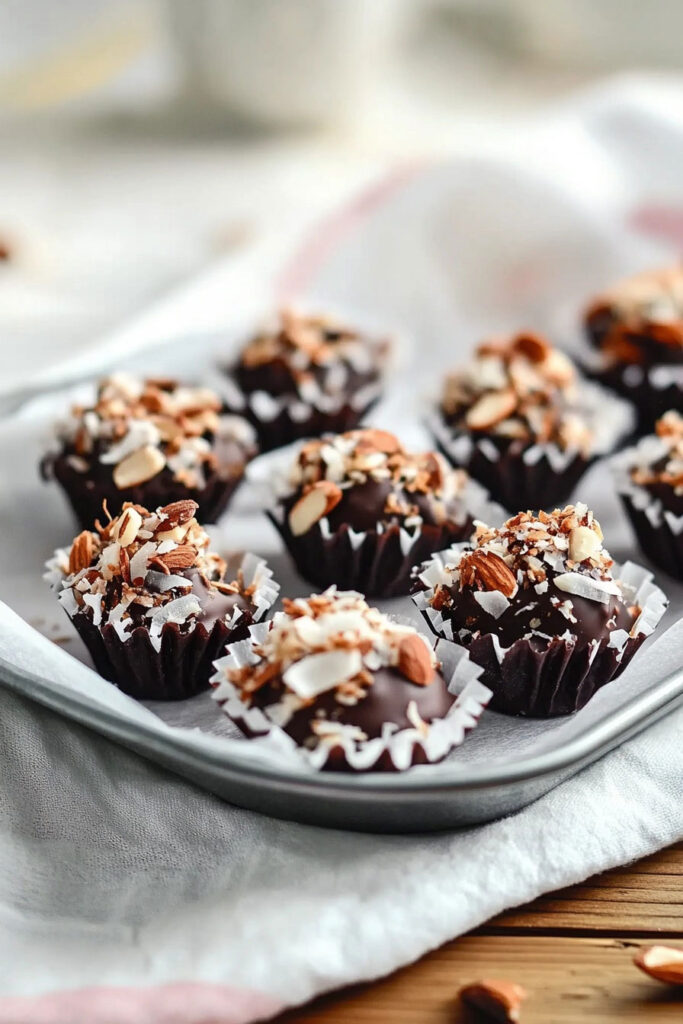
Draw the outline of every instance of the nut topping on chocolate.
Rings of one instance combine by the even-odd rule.
[[[71,618],[79,612],[88,615],[96,626],[112,625],[123,640],[136,626],[147,625],[153,645],[159,650],[161,629],[166,622],[175,622],[182,631],[190,631],[207,612],[207,605],[215,595],[238,595],[248,600],[255,585],[245,587],[241,578],[226,581],[226,562],[210,548],[210,538],[193,516],[198,504],[184,499],[151,512],[141,506],[125,503],[119,516],[102,523],[97,520],[94,531],[83,531],[74,541],[70,549],[59,550],[48,568],[47,578],[60,590],[58,598]]]
[[[121,491],[146,482],[168,468],[174,480],[189,488],[204,488],[208,474],[214,471],[226,472],[216,453],[216,442],[233,442],[244,455],[242,462],[254,452],[254,434],[248,423],[240,417],[221,414],[222,402],[218,395],[208,388],[183,386],[172,380],[151,379],[143,380],[122,374],[114,374],[100,383],[94,406],[73,406],[69,420],[58,431],[65,455],[73,469],[85,473],[93,461],[111,466],[114,485]]]
[[[499,340],[490,340],[479,346],[471,363],[448,376],[442,401],[442,413],[449,424],[470,431],[496,435],[501,438],[520,439],[531,442],[555,443],[562,449],[576,448],[584,452],[590,451],[594,434],[583,421],[575,406],[577,401],[577,376],[571,361],[539,335],[528,332]]]
[[[227,670],[227,679],[235,686],[244,702],[249,705],[263,686],[275,687],[279,708],[275,716],[280,724],[285,724],[294,712],[306,706],[322,693],[333,693],[336,704],[344,706],[356,705],[364,700],[373,686],[375,672],[391,667],[410,682],[420,687],[428,686],[435,680],[438,663],[429,642],[411,627],[398,624],[367,604],[361,595],[353,591],[339,592],[333,587],[319,595],[283,601],[283,611],[276,613],[262,643],[254,649],[261,662]],[[328,735],[332,723],[321,708],[319,716],[312,719],[311,728],[316,735]]]
[[[661,485],[672,488],[676,496],[683,496],[683,416],[674,410],[670,410],[656,423],[656,433],[660,441],[658,456],[654,464],[639,464],[632,467],[630,471],[631,478],[634,483],[646,487]]]
[[[289,309],[281,310],[276,326],[258,334],[242,349],[236,369],[238,378],[246,385],[249,380],[248,373],[255,373],[268,368],[277,368],[277,372],[265,389],[277,394],[294,389],[304,400],[320,393],[335,394],[347,390],[350,378],[355,375],[358,382],[376,377],[388,351],[388,341],[372,338],[327,316],[301,314]]]
[[[589,334],[611,363],[619,362],[645,364],[680,362],[683,358],[683,264],[644,272],[624,280],[594,298],[585,314],[586,326]]]
[[[576,623],[574,602],[579,598],[609,606],[625,597],[611,572],[613,561],[603,545],[600,525],[586,505],[577,504],[549,514],[543,511],[519,513],[506,521],[500,529],[493,529],[478,523],[471,544],[453,548],[453,562],[447,556],[440,580],[429,579],[433,588],[429,601],[431,607],[445,614],[459,602],[458,593],[471,593],[482,610],[498,620],[511,607],[512,598],[518,611],[533,631],[541,627],[541,620],[533,610],[538,605],[557,620],[556,612],[570,623]],[[474,616],[466,632],[475,632],[479,626]],[[637,617],[637,609],[629,609],[629,623]]]
[[[469,477],[464,471],[451,469],[440,454],[433,452],[415,454],[407,452],[393,434],[375,429],[361,429],[308,442],[302,447],[290,477],[290,485],[303,493],[289,511],[289,526],[295,536],[305,533],[312,525],[330,513],[351,489],[368,484],[368,501],[375,507],[377,499],[382,498],[373,520],[398,518],[407,526],[418,526],[422,521],[426,500],[434,522],[444,522],[449,514],[448,504],[461,495]],[[371,485],[378,485],[370,499]]]

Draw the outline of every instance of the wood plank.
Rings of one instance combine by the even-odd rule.
[[[496,936],[470,935],[449,944],[413,965],[372,986],[357,986],[337,995],[323,997],[302,1010],[279,1017],[279,1024],[411,1024],[458,1024],[470,1020],[457,1003],[456,993],[462,985],[485,976],[504,977],[522,984],[529,992],[522,1015],[523,1024],[614,1024],[633,1021],[645,1024],[680,1024],[683,1019],[683,995],[646,978],[632,966],[632,954],[639,943],[625,938],[559,938],[550,940],[544,936]]]
[[[633,936],[657,934],[661,937],[683,935],[683,843],[646,859],[637,865],[630,865],[593,878],[584,884],[545,895],[523,908],[516,908],[501,915],[485,925],[480,931],[486,934],[497,934],[503,932],[543,931],[550,934],[617,934]]]

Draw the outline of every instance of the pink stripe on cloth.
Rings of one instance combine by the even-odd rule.
[[[679,248],[683,245],[683,208],[676,206],[643,205],[631,211],[627,218],[629,225],[642,233],[673,244]]]
[[[311,279],[337,244],[353,226],[416,176],[425,166],[425,162],[416,160],[401,165],[382,176],[379,180],[362,190],[348,202],[330,214],[314,227],[286,264],[275,283],[277,302],[290,302],[309,285]]]
[[[93,987],[74,990],[52,992],[33,997],[14,997],[0,998],[0,1024],[249,1024],[271,1018],[284,1008],[269,996],[254,991],[207,983],[177,983],[145,988]]]

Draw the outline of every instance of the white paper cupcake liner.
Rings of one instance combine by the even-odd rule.
[[[593,448],[587,455],[576,447],[563,449],[554,443],[534,443],[517,452],[500,450],[491,438],[477,436],[463,430],[455,430],[447,424],[437,409],[426,417],[426,424],[441,450],[453,464],[467,469],[488,487],[492,495],[514,513],[521,508],[550,508],[566,500],[584,473],[594,460],[613,451],[623,439],[632,432],[635,422],[634,412],[630,404],[592,381],[582,381],[576,409],[582,414],[594,432]]]
[[[298,439],[317,436],[326,432],[343,432],[357,426],[363,417],[381,398],[384,388],[383,378],[361,386],[350,394],[329,395],[321,392],[316,396],[304,398],[297,396],[274,396],[264,391],[244,392],[233,378],[226,372],[220,390],[227,407],[232,413],[243,416],[253,425],[257,432],[261,449],[266,452],[280,448]]]
[[[264,559],[250,552],[228,554],[226,576],[233,580],[241,570],[246,589],[254,584],[254,591],[249,597],[254,608],[253,615],[254,621],[258,622],[265,617],[278,599],[280,587],[274,578],[273,572]],[[70,618],[81,610],[77,604],[70,588],[62,587],[68,574],[69,548],[58,548],[46,563],[43,577],[53,590],[57,591],[58,600]],[[234,626],[242,615],[242,609],[235,608],[227,625]],[[119,622],[117,631],[123,640],[126,635],[122,626]],[[198,622],[192,619],[190,631]]]
[[[212,695],[224,713],[251,737],[244,742],[268,745],[268,749],[281,748],[288,759],[294,751],[302,763],[316,771],[323,770],[327,764],[332,750],[341,751],[349,770],[360,772],[370,771],[389,760],[394,770],[403,771],[412,766],[416,750],[421,751],[427,764],[440,761],[464,741],[466,736],[477,724],[492,692],[478,681],[482,670],[470,661],[467,650],[452,644],[442,654],[444,679],[449,677],[448,688],[457,698],[443,719],[434,720],[427,728],[426,734],[415,728],[399,728],[392,722],[383,723],[381,736],[363,741],[355,740],[352,729],[341,726],[328,741],[321,741],[311,750],[297,745],[286,733],[279,723],[268,717],[268,709],[249,707],[242,701],[236,688],[227,678],[227,672],[232,669],[257,666],[262,659],[255,649],[264,639],[269,628],[267,622],[251,627],[248,639],[228,645],[226,655],[215,663],[216,672],[211,681],[214,688]]]
[[[606,366],[602,352],[586,347],[581,352],[580,359],[585,371],[606,387],[615,391],[633,404],[637,414],[639,433],[650,431],[658,419],[668,410],[680,408],[683,401],[683,364],[658,364],[650,366],[643,366],[636,364],[615,364]]]
[[[642,548],[649,558],[671,575],[683,580],[683,515],[677,515],[664,507],[661,501],[631,479],[631,471],[637,467],[648,467],[657,462],[668,450],[668,446],[657,436],[646,436],[635,446],[620,453],[612,459],[611,466],[616,488]]]

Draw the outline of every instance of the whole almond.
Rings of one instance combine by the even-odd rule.
[[[117,541],[121,546],[126,547],[134,541],[142,524],[142,517],[133,507],[129,507],[122,512],[112,533],[113,539]]]
[[[68,570],[69,568],[69,574],[74,574],[90,566],[94,551],[93,535],[88,531],[83,531],[74,540],[70,549]]]
[[[406,635],[400,642],[398,654],[398,669],[407,679],[416,684],[425,686],[431,683],[435,674],[435,670],[429,649],[422,638],[417,634]]]
[[[655,945],[640,948],[633,958],[633,962],[638,968],[651,977],[666,984],[683,986],[683,949],[679,948],[660,945]]]
[[[522,1002],[527,996],[526,990],[518,984],[504,980],[488,979],[465,986],[460,991],[461,1000],[467,1004],[482,1012],[488,1020],[500,1022],[504,1024],[516,1024],[520,1019],[520,1011]]]
[[[157,560],[164,563],[170,571],[174,571],[191,567],[194,563],[197,557],[197,551],[192,545],[179,545],[179,546],[163,555],[157,556]]]
[[[198,503],[190,499],[183,499],[164,506],[161,511],[165,518],[163,523],[164,529],[171,529],[177,526],[185,524],[194,517],[198,507]]]
[[[510,598],[517,592],[517,581],[513,573],[501,557],[493,552],[475,551],[470,557],[470,561],[475,573],[475,579],[481,582],[485,590],[489,591],[494,590],[500,591],[505,597]]]
[[[517,397],[512,389],[505,390],[484,394],[468,411],[466,415],[466,423],[469,428],[475,430],[487,430],[509,417],[515,410],[517,406]]]
[[[589,527],[583,526],[577,526],[569,532],[568,545],[568,553],[571,560],[577,562],[581,562],[588,558],[592,557],[601,547],[601,541],[597,533]]]
[[[343,493],[337,485],[327,480],[321,480],[312,485],[298,500],[290,509],[288,518],[289,526],[293,535],[298,536],[305,534],[313,525],[329,513],[341,500]]]
[[[117,489],[122,489],[140,484],[154,477],[164,468],[166,461],[164,456],[159,449],[151,445],[146,445],[133,452],[116,465],[113,472],[113,479]]]

